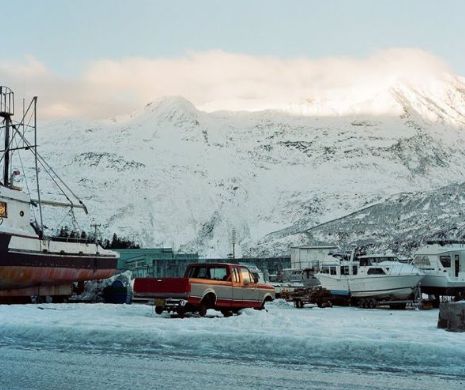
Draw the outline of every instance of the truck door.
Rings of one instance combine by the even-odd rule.
[[[229,273],[229,268],[225,265],[213,265],[209,267],[209,277],[212,281],[217,297],[217,305],[221,307],[226,307],[230,305],[232,298],[232,291],[233,289],[231,281],[231,276]]]
[[[232,300],[233,298],[232,306],[238,308],[242,307],[243,294],[242,285],[239,268],[235,267],[234,266],[231,270],[232,284]]]
[[[244,307],[253,307],[258,306],[258,292],[252,275],[248,269],[244,267],[241,267],[240,270],[242,286],[241,285],[242,297],[242,303]]]

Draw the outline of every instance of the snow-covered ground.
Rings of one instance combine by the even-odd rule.
[[[298,310],[278,300],[269,306],[267,311],[246,310],[239,316],[224,318],[212,310],[207,318],[172,318],[168,315],[156,316],[151,307],[143,305],[88,305],[84,304],[0,306],[0,374],[8,389],[46,388],[88,388],[92,383],[100,388],[158,388],[226,388],[238,386],[244,388],[410,388],[463,388],[465,381],[465,335],[436,329],[438,311],[400,311],[341,308],[324,309],[312,308]]]

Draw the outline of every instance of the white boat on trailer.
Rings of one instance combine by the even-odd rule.
[[[340,253],[330,254],[328,258],[323,261],[320,267],[320,271],[315,275],[320,282],[322,287],[328,290],[334,297],[344,299],[363,307],[375,307],[379,301],[405,301],[414,299],[418,286],[424,275],[420,270],[413,265],[402,263],[394,256],[380,255],[357,255],[354,250],[350,253]],[[392,306],[396,306],[394,302]]]
[[[428,241],[426,245],[416,251],[414,258],[414,263],[425,275],[421,285],[422,293],[434,295],[438,298],[441,296],[448,296],[465,297],[465,241],[451,240],[436,240],[432,241]]]

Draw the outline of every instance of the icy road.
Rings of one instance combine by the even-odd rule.
[[[207,318],[174,318],[154,315],[151,307],[143,305],[87,305],[83,304],[0,306],[0,388],[5,390],[48,389],[224,389],[231,388],[276,389],[461,389],[465,388],[465,334],[445,332],[436,328],[438,311],[399,311],[340,308],[325,309],[309,308],[298,310],[283,302],[270,304],[267,311],[244,310],[243,315],[225,318],[211,310]]]

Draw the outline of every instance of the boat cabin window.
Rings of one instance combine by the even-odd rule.
[[[5,202],[0,202],[0,218],[7,218],[7,203]]]
[[[353,275],[357,275],[358,267],[357,266],[353,266],[352,271],[353,271]]]
[[[342,266],[341,269],[341,275],[349,275],[349,266]]]
[[[381,268],[369,268],[367,274],[370,275],[376,275],[385,274],[384,270]]]
[[[311,269],[307,269],[304,271],[306,279],[311,279],[313,277],[314,271]]]
[[[431,266],[430,260],[429,260],[427,256],[418,256],[414,258],[414,264],[419,267],[424,267]]]
[[[331,275],[335,275],[337,274],[336,269],[336,267],[330,267],[330,273]]]
[[[325,274],[329,274],[329,267],[323,266],[321,269],[321,273]]]
[[[440,256],[440,261],[443,267],[446,268],[450,268],[451,266],[451,257],[449,256]]]

